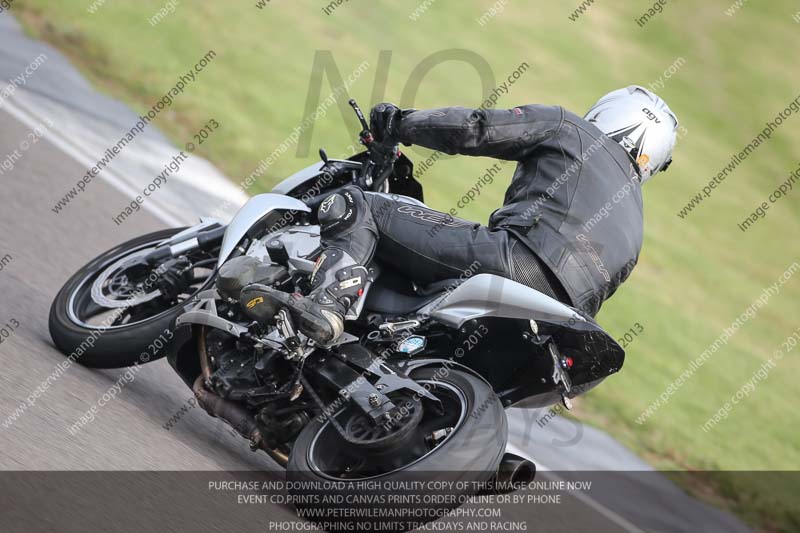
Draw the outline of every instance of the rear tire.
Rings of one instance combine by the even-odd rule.
[[[184,228],[178,228],[158,231],[138,237],[117,246],[102,254],[75,273],[64,285],[56,296],[50,309],[49,330],[56,347],[66,356],[72,355],[74,360],[84,366],[94,368],[121,368],[158,359],[168,354],[166,347],[158,349],[151,344],[161,336],[162,343],[172,338],[172,330],[176,317],[183,311],[183,305],[179,304],[153,317],[136,323],[130,326],[120,326],[104,329],[100,327],[86,327],[73,321],[68,312],[71,295],[88,276],[104,267],[110,260],[121,256],[126,250],[169,238]]]
[[[506,450],[507,434],[507,419],[501,403],[490,386],[482,379],[470,373],[450,368],[446,375],[436,378],[437,368],[421,368],[410,375],[415,381],[424,382],[434,379],[458,389],[466,400],[463,419],[448,437],[430,452],[408,466],[385,474],[352,481],[408,482],[412,481],[425,483],[441,481],[453,482],[452,486],[442,491],[453,497],[457,503],[425,502],[403,505],[393,504],[389,496],[397,492],[390,489],[370,487],[366,490],[353,488],[355,483],[338,479],[351,487],[331,489],[332,474],[320,472],[311,457],[314,452],[313,444],[329,421],[321,422],[317,417],[305,427],[294,444],[287,468],[287,479],[290,483],[289,493],[297,498],[295,506],[298,510],[315,509],[327,511],[331,517],[337,517],[337,510],[343,506],[319,501],[324,494],[358,494],[385,495],[384,503],[344,505],[348,507],[369,508],[391,507],[402,512],[403,516],[393,518],[381,524],[382,531],[404,531],[418,527],[436,517],[420,518],[419,509],[423,508],[444,514],[478,491],[475,487],[492,479]],[[472,489],[455,489],[458,482],[476,483]],[[325,522],[339,522],[339,518],[318,517],[314,520]],[[309,494],[316,494],[320,497],[314,503],[307,500]],[[321,448],[333,447],[334,442],[324,442],[317,445]],[[303,482],[314,484],[319,489],[309,489]],[[304,490],[293,489],[292,486],[305,486]]]

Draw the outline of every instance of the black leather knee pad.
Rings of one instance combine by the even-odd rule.
[[[321,228],[328,231],[333,227],[340,223],[352,208],[348,203],[343,194],[336,193],[325,198],[318,208],[317,215]]]
[[[363,224],[364,222],[371,223],[372,219],[369,206],[364,197],[363,191],[356,187],[346,187],[340,191],[329,196],[322,201],[317,210],[317,217],[320,224],[322,235],[341,235],[347,233],[356,223]]]
[[[378,237],[378,229],[376,225],[369,205],[362,190],[353,186],[348,186],[324,199],[317,210],[317,217],[320,224],[322,245],[327,249],[339,249],[351,256],[356,263],[366,265],[373,256]]]

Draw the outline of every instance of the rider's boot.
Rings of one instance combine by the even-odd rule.
[[[365,267],[357,264],[349,254],[340,250],[329,250],[322,253],[316,263],[313,289],[309,295],[291,294],[260,284],[252,284],[242,290],[241,303],[252,318],[265,323],[274,320],[280,308],[287,308],[297,329],[318,343],[325,345],[329,344],[341,335],[344,329],[344,316],[363,294],[368,273]],[[326,263],[331,267],[325,268]]]
[[[363,295],[368,272],[365,266],[373,255],[377,242],[377,229],[363,192],[356,187],[347,187],[342,192],[331,195],[321,203],[317,213],[321,228],[321,239],[324,250],[317,260],[311,278],[312,289],[308,296],[287,293],[262,285],[255,284],[244,288],[240,300],[249,315],[260,322],[270,322],[282,307],[288,309],[296,326],[307,336],[320,344],[327,345],[340,336],[344,330],[344,317]]]

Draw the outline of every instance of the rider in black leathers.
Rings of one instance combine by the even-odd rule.
[[[366,266],[375,256],[417,281],[429,282],[458,277],[467,268],[506,277],[536,289],[592,316],[629,275],[639,256],[643,230],[641,183],[670,164],[678,122],[664,101],[644,88],[634,86],[607,94],[582,118],[558,106],[530,105],[506,110],[445,108],[422,111],[402,110],[391,104],[378,104],[371,112],[371,132],[382,145],[413,144],[451,154],[491,157],[518,162],[502,207],[492,213],[488,227],[352,186],[325,199],[317,210],[324,250],[317,262],[308,298],[260,287],[268,309],[258,316],[272,316],[282,305],[288,308],[304,333],[323,344],[333,341],[343,330],[343,314],[361,295],[367,276]]]

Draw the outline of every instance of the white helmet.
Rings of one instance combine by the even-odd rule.
[[[612,139],[620,144],[639,165],[642,183],[658,172],[666,169],[672,163],[672,151],[675,144],[678,119],[662,99],[644,87],[632,85],[626,88],[613,91],[604,96],[587,112],[584,119],[592,123]]]

